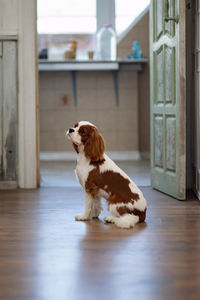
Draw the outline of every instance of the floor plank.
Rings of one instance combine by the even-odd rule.
[[[7,300],[34,300],[99,299],[177,299],[199,299],[200,289],[200,202],[190,197],[188,201],[182,202],[173,199],[148,187],[142,188],[148,202],[147,218],[146,223],[140,224],[130,230],[117,229],[113,224],[103,224],[103,217],[107,215],[106,206],[104,201],[105,209],[99,220],[88,222],[75,222],[74,216],[83,211],[83,192],[79,187],[72,188],[44,188],[33,190],[0,191],[0,299]]]

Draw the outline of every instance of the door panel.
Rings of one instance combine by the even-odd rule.
[[[156,27],[156,39],[157,39],[162,35],[163,27],[163,21],[162,17],[163,13],[163,1],[156,1],[155,4],[155,8],[156,14],[155,12],[156,20],[155,18],[156,23],[155,21]]]
[[[150,26],[151,30],[150,34],[151,38],[151,118],[151,182],[153,187],[174,197],[180,199],[185,199],[185,62],[184,17],[184,3],[172,0],[153,0],[151,3],[151,22]],[[157,19],[152,17],[157,15]]]
[[[174,16],[175,14],[175,0],[167,0],[169,1],[165,1],[165,16]],[[172,37],[175,35],[175,23],[173,22],[164,22],[165,32],[168,35]],[[162,0],[161,1],[162,3]]]
[[[155,148],[154,152],[155,154],[154,158],[155,160],[154,164],[156,167],[163,168],[163,116],[161,115],[157,115],[153,116],[155,117],[154,123],[155,129]]]
[[[167,171],[176,172],[176,120],[175,116],[166,116],[166,141],[167,139],[166,148],[166,167]]]
[[[162,103],[164,99],[163,98],[163,64],[163,47],[162,47],[155,52],[155,62],[156,70],[155,83],[157,95],[157,97],[155,97],[155,100],[157,104],[160,103]]]
[[[5,41],[0,41],[2,52],[0,58],[0,114],[1,112],[0,136],[0,187],[7,188],[16,186],[17,178],[17,67],[16,58],[17,52],[16,41],[3,40]]]
[[[168,104],[175,105],[176,100],[175,85],[176,72],[175,65],[175,47],[171,48],[172,47],[166,47],[165,50],[166,68],[165,73],[166,79],[165,77],[166,84],[165,88],[166,98],[166,103]]]

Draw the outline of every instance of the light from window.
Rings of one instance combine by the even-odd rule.
[[[116,20],[116,28],[117,34],[119,34],[124,31],[145,8],[150,4],[150,0],[115,0],[115,4]]]
[[[60,34],[79,33],[96,33],[96,0],[38,0],[38,34]]]

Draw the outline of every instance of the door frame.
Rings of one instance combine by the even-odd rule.
[[[19,136],[18,179],[18,184],[20,188],[36,188],[38,180],[37,170],[38,168],[38,149],[37,145],[38,135],[37,128],[38,124],[37,117],[38,113],[37,100],[38,81],[37,76],[37,52],[36,37],[37,33],[36,26],[37,15],[36,8],[36,1],[19,0],[19,19],[18,38],[19,42],[18,63],[18,87],[19,91],[18,96],[19,113],[18,128]]]
[[[194,87],[194,112],[193,116],[195,125],[194,126],[194,147],[193,152],[194,150],[193,165],[193,174],[194,176],[193,189],[198,199],[200,200],[200,141],[199,137],[200,129],[200,41],[199,37],[200,31],[199,24],[200,26],[200,4],[198,0],[195,0],[194,8],[195,30],[194,52],[194,75],[193,73],[194,79],[194,86],[192,86],[192,88]]]
[[[19,102],[19,119],[18,123],[19,129],[19,168],[18,175],[19,173],[18,184],[20,188],[36,188],[38,179],[37,177],[38,155],[37,142],[38,138],[37,129],[37,117],[38,113],[37,100],[38,81],[37,76],[37,53],[36,36],[37,32],[36,27],[37,16],[36,7],[36,0],[34,1],[21,0],[19,3],[19,26],[18,30],[19,42],[18,65],[19,71],[18,75],[19,77],[19,92],[18,96]]]
[[[18,172],[19,176],[18,181],[20,188],[37,188],[40,184],[40,175],[39,142],[39,108],[38,85],[38,70],[37,47],[37,0],[33,1],[19,0],[19,29],[17,33],[19,37],[19,51],[18,55],[19,73],[19,153],[19,168]],[[185,14],[183,10],[186,1],[180,1],[180,20],[181,24],[180,29],[180,44],[185,45]],[[185,60],[185,46],[179,48],[180,61]],[[181,84],[180,82],[182,91],[184,91],[183,98],[186,98],[185,91],[186,79],[184,75]],[[181,64],[180,69],[180,74],[185,74],[185,64]],[[23,84],[27,79],[27,70],[30,70],[28,84]],[[185,120],[181,120],[184,128]],[[29,27],[25,25],[29,23]],[[28,57],[25,53],[29,53]],[[185,148],[185,144],[182,146]]]
[[[18,96],[18,148],[17,185],[21,188],[36,188],[39,181],[39,176],[37,171],[39,162],[38,141],[39,137],[37,128],[38,124],[37,118],[38,114],[37,99],[38,82],[37,75],[37,46],[36,48],[37,32],[36,28],[37,14],[36,9],[37,1],[19,0],[15,2],[9,0],[7,1],[3,1],[0,14],[1,18],[0,36],[16,36],[18,43],[17,63],[18,67],[17,98]]]
[[[23,36],[23,42],[19,43],[19,186],[22,188],[35,188],[40,186],[40,167],[39,132],[39,117],[38,76],[37,42],[37,0],[32,1],[20,0],[19,15],[19,38]],[[179,58],[181,62],[185,61],[186,54],[185,52],[186,48],[185,29],[186,24],[185,7],[185,1],[180,1],[180,33],[179,35],[180,41],[179,45],[183,45],[179,49]],[[185,104],[186,102],[186,80],[185,76],[186,72],[185,67],[186,69],[185,63],[179,64],[179,73],[182,79],[180,82],[180,89],[183,93],[181,96]],[[27,68],[33,71],[28,75],[30,76],[29,85],[24,85],[24,80],[26,80],[26,63],[29,67]],[[186,121],[184,118],[182,121],[181,127],[185,132]],[[26,58],[26,62],[24,63],[25,53],[29,53],[29,57]],[[28,20],[31,21],[31,26],[26,27]],[[186,145],[185,143],[181,146],[185,149]],[[186,180],[185,175],[181,180]],[[28,106],[27,103],[27,98],[28,100]]]

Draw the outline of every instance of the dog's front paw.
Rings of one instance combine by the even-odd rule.
[[[78,221],[85,221],[89,220],[89,218],[83,214],[84,215],[81,215],[75,216],[75,220]]]

